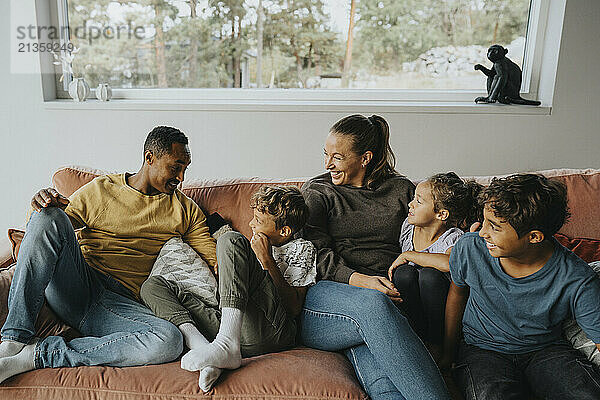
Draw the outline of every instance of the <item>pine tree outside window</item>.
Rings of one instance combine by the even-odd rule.
[[[116,98],[137,99],[160,97],[165,99],[202,97],[256,99],[291,97],[302,99],[334,99],[339,98],[376,100],[401,99],[410,101],[447,100],[466,100],[485,90],[485,76],[472,68],[476,63],[491,65],[486,58],[487,47],[496,43],[508,48],[510,58],[522,67],[524,74],[523,92],[534,98],[536,94],[535,44],[539,43],[547,7],[541,0],[137,0],[57,0],[62,14],[59,22],[68,28],[69,40],[79,51],[73,63],[74,74],[85,78],[91,88],[107,81],[112,87]],[[69,79],[57,83],[57,96],[67,98],[65,88]],[[63,73],[57,66],[57,76]]]

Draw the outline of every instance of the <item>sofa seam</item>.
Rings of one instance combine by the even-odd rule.
[[[198,186],[183,186],[181,189],[182,193],[184,190],[203,189],[209,189],[229,187],[244,185],[268,184],[272,184],[278,181],[274,180],[275,181],[265,181],[243,182],[227,183],[210,185]],[[283,181],[288,184],[297,183],[304,183],[303,181],[293,180],[295,179],[289,180],[284,179]]]
[[[241,393],[213,394],[208,396],[205,394],[182,394],[163,392],[164,393],[152,392],[139,392],[114,389],[94,388],[85,388],[70,386],[20,386],[0,387],[0,391],[17,390],[27,389],[46,390],[51,389],[61,391],[89,391],[107,393],[135,395],[138,396],[146,396],[151,398],[156,397],[168,396],[172,397],[196,399],[200,396],[207,398],[230,398],[233,396],[240,398],[245,398],[249,399],[256,398],[267,398],[306,399],[313,400],[328,399],[334,399],[347,400],[347,397],[331,396],[315,396],[295,395],[282,397],[282,395],[276,394],[271,395],[267,394],[249,394]],[[367,400],[369,396],[363,396],[361,400]]]

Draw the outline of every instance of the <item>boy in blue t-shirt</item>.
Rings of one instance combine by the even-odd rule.
[[[457,347],[458,353],[454,370],[456,379],[467,399],[524,399],[533,394],[545,399],[600,399],[600,373],[581,353],[571,347],[562,336],[561,325],[566,318],[574,318],[592,341],[600,348],[600,281],[586,263],[558,243],[553,237],[568,217],[566,188],[560,183],[535,174],[519,174],[495,180],[482,193],[480,199],[484,209],[484,218],[481,232],[464,235],[455,245],[450,257],[451,284],[446,304],[446,334],[441,368],[448,367],[454,359]],[[463,340],[459,343],[461,319]]]

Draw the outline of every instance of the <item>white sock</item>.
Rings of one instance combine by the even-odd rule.
[[[181,332],[184,338],[185,344],[188,349],[192,349],[200,347],[209,343],[209,342],[199,331],[193,323],[184,323],[178,326],[178,328]]]
[[[200,370],[208,366],[231,369],[237,369],[241,364],[240,339],[243,313],[240,309],[225,307],[222,310],[221,322],[218,334],[213,342],[198,348],[192,350],[182,357],[181,363],[181,367],[186,370],[195,371]]]
[[[219,377],[222,371],[222,369],[213,366],[209,366],[202,369],[200,373],[199,380],[199,388],[205,392],[208,392],[212,387],[216,381]]]
[[[179,330],[182,332],[186,346],[190,349],[194,349],[210,343],[198,330],[194,324],[190,323],[184,323],[178,326]],[[208,392],[223,371],[219,368],[211,366],[207,366],[201,370],[199,378],[199,386],[204,392]]]
[[[33,344],[25,345],[20,352],[12,356],[0,358],[0,383],[4,382],[7,379],[15,375],[35,369],[34,353],[36,344],[34,342]]]
[[[25,347],[24,343],[9,340],[5,340],[0,343],[0,358],[9,357],[13,356],[17,354]]]

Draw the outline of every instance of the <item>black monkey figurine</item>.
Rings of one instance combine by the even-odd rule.
[[[487,54],[488,59],[493,62],[493,66],[491,70],[478,63],[474,67],[475,70],[481,70],[487,77],[487,97],[477,97],[474,102],[493,103],[498,102],[506,104],[540,105],[542,102],[524,99],[519,95],[522,79],[522,72],[519,66],[506,57],[508,50],[499,45],[493,45],[489,47]]]

